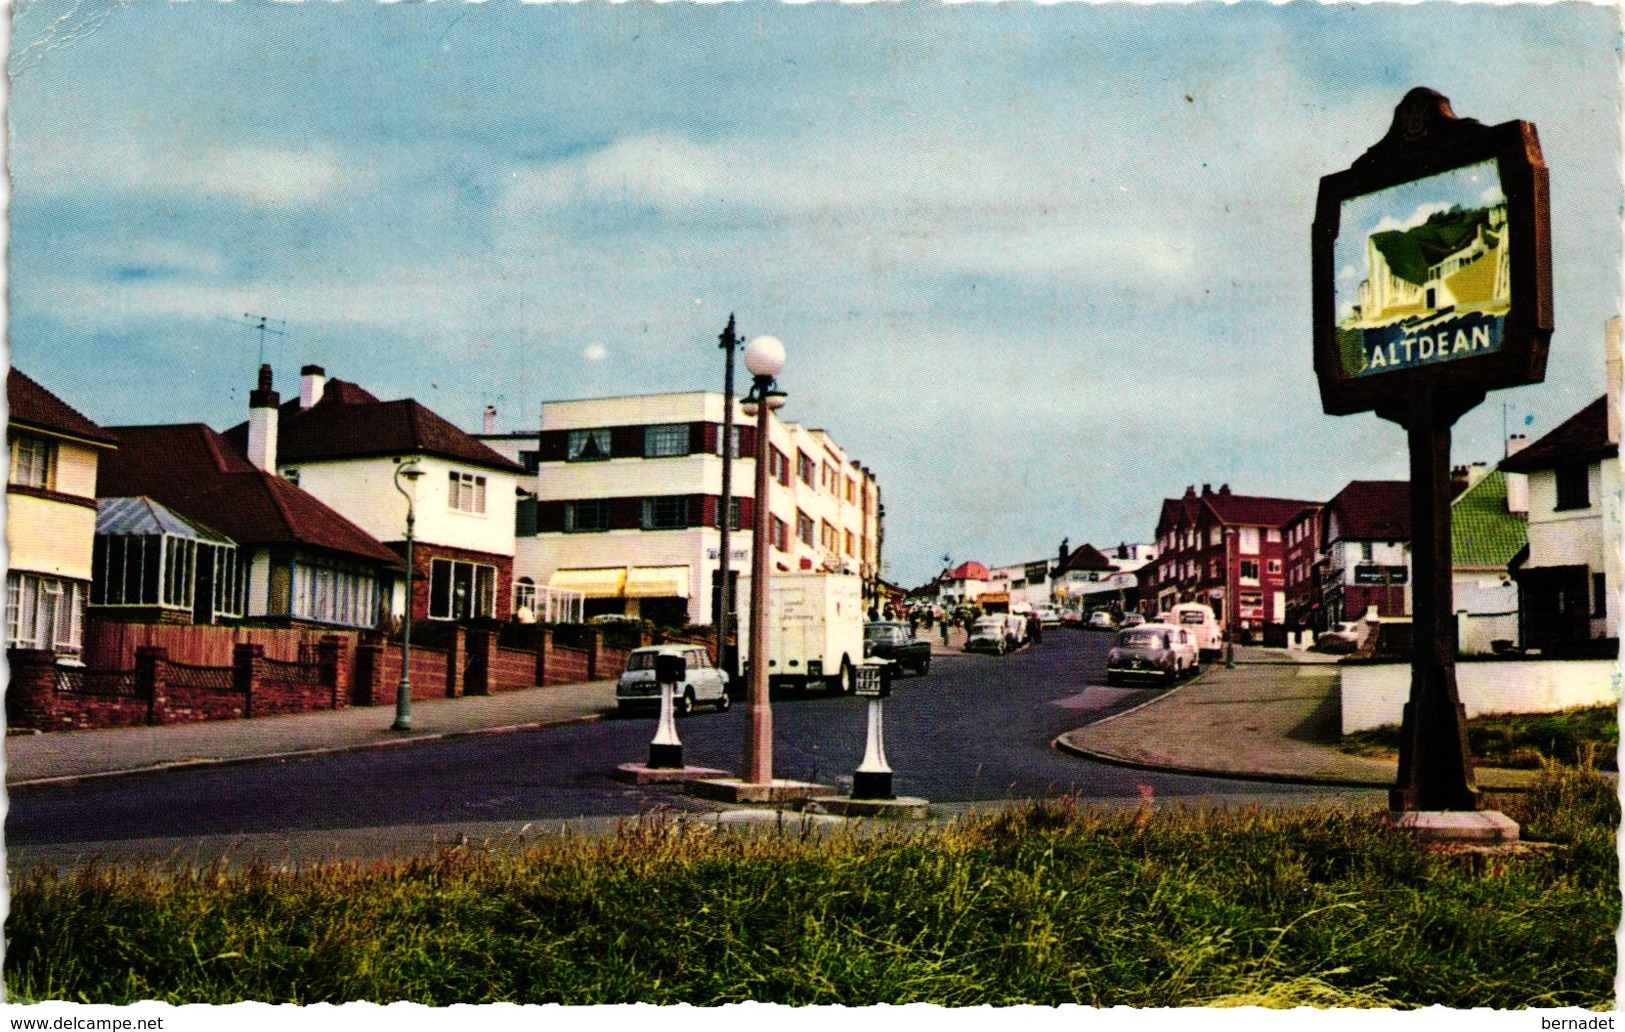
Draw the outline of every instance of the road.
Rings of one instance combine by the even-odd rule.
[[[660,806],[682,809],[700,806],[672,787],[624,785],[610,777],[617,763],[644,759],[655,722],[648,716],[535,731],[32,789],[12,794],[4,833],[8,845],[480,822],[545,820],[638,814]],[[1041,644],[1007,656],[937,656],[928,675],[899,680],[886,704],[886,749],[898,792],[945,803],[1076,794],[1093,799],[1214,795],[1266,798],[1303,789],[1127,770],[1060,754],[1049,746],[1055,735],[1150,699],[1156,690],[1104,687],[1104,659],[1110,635],[1055,628]],[[773,706],[776,774],[845,785],[863,756],[866,701],[848,696],[779,699]],[[700,712],[679,722],[687,763],[738,771],[746,729],[745,706],[726,713]]]

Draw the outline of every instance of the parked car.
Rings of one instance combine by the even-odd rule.
[[[983,651],[1003,655],[1010,651],[1013,646],[1010,636],[1008,621],[1006,615],[992,615],[978,618],[972,626],[965,648],[967,652]]]
[[[1096,610],[1090,614],[1087,626],[1091,629],[1102,630],[1111,630],[1116,629],[1117,625],[1112,613],[1107,610]]]
[[[1181,627],[1169,624],[1147,623],[1120,632],[1116,644],[1109,652],[1107,662],[1107,684],[1115,685],[1129,679],[1155,679],[1167,686],[1173,685],[1182,677],[1196,673],[1199,668],[1199,654],[1190,632]]]
[[[1123,618],[1121,626],[1125,629],[1142,625],[1147,622],[1143,614],[1136,612],[1131,612],[1126,614]]]
[[[1045,604],[1034,607],[1034,611],[1038,616],[1043,626],[1054,626],[1062,623],[1062,614],[1053,606]]]
[[[923,675],[929,672],[931,653],[929,640],[915,637],[908,623],[880,621],[867,623],[864,630],[864,655],[897,663],[899,668]]]
[[[1011,651],[1026,643],[1028,636],[1028,624],[1026,615],[1013,613],[1005,615],[1007,637],[1009,638]]]
[[[679,656],[686,661],[686,677],[674,690],[674,710],[677,715],[688,715],[699,704],[712,705],[719,712],[726,711],[731,703],[726,672],[712,664],[708,651],[700,646],[665,645],[637,648],[630,653],[626,666],[618,681],[616,691],[617,709],[623,713],[660,705],[661,691],[656,678],[657,657],[663,655]]]
[[[1182,603],[1174,606],[1162,617],[1167,623],[1184,627],[1192,633],[1196,646],[1201,653],[1216,657],[1223,649],[1223,632],[1212,608],[1202,603]]]
[[[1339,622],[1330,624],[1327,630],[1317,635],[1314,648],[1319,651],[1336,654],[1352,653],[1358,649],[1359,641],[1359,624],[1352,622]]]

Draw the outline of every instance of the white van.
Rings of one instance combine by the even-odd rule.
[[[1160,619],[1164,622],[1183,627],[1192,633],[1200,654],[1216,656],[1223,651],[1223,633],[1213,611],[1208,605],[1201,603],[1183,603],[1174,606]]]

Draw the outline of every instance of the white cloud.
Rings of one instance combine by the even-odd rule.
[[[1391,216],[1384,216],[1371,231],[1371,234],[1382,232],[1408,230],[1424,224],[1432,215],[1448,211],[1453,206],[1446,202],[1432,202],[1420,205],[1408,216],[1403,219],[1396,219]]]

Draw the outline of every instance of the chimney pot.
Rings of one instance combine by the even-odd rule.
[[[275,472],[277,447],[279,394],[272,388],[272,370],[268,363],[260,367],[258,378],[258,387],[250,393],[250,412],[248,428],[247,458],[255,467],[270,472]]]
[[[1221,485],[1218,494],[1228,496],[1231,492],[1229,485],[1226,483]]]
[[[1210,496],[1212,493],[1211,485],[1206,483],[1202,484],[1202,496]]]

